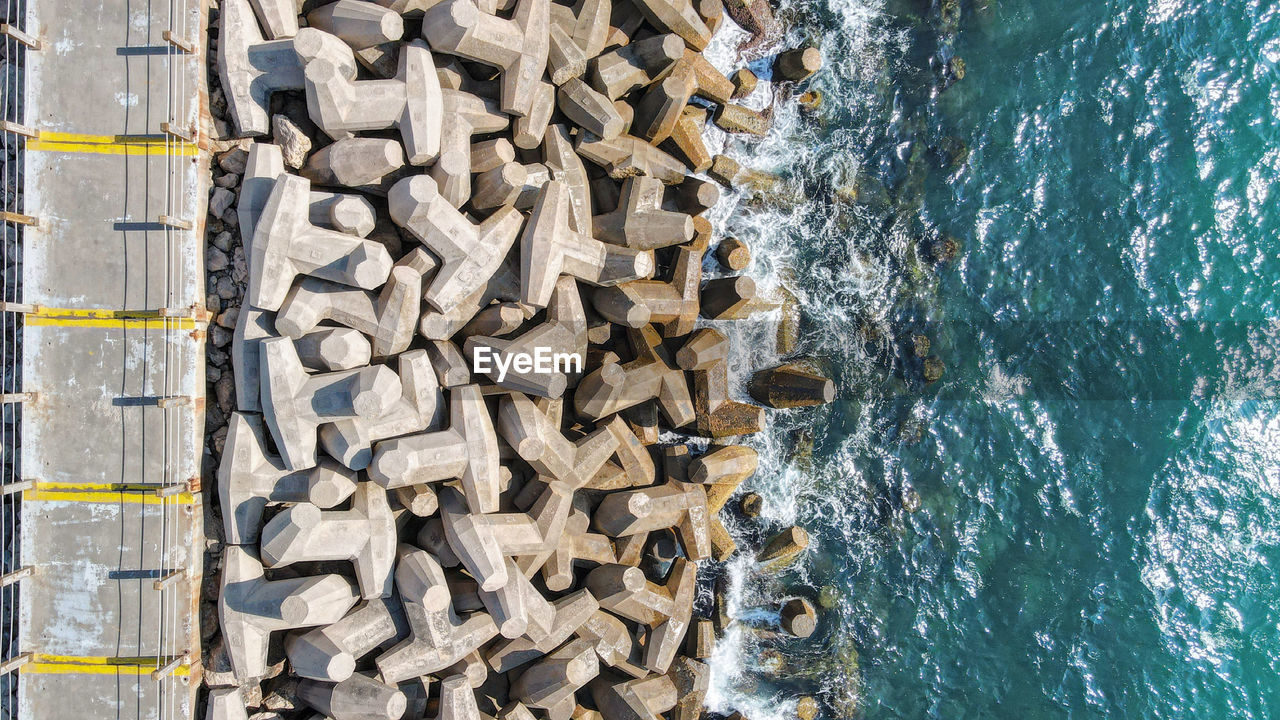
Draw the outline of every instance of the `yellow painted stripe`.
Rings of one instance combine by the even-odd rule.
[[[166,327],[177,329],[193,329],[204,326],[191,318],[162,318],[157,311],[117,311],[101,309],[73,309],[40,307],[36,312],[26,314],[24,320],[26,326],[57,326],[119,328],[162,329]]]
[[[196,145],[167,137],[127,135],[95,135],[45,131],[41,129],[37,138],[30,140],[26,143],[26,150],[33,151],[130,155],[161,155],[194,156],[200,152]]]
[[[166,497],[158,497],[154,493],[158,486],[152,485],[121,483],[76,483],[39,481],[32,490],[23,491],[23,499],[55,502],[112,503],[128,503],[150,505],[179,504],[191,504],[195,501],[192,493],[186,491]]]
[[[31,661],[20,668],[21,673],[56,674],[104,674],[147,675],[170,662],[173,658],[141,657],[118,657],[70,656],[35,654]],[[190,672],[190,665],[181,665],[174,669],[172,674],[176,676],[188,676]]]

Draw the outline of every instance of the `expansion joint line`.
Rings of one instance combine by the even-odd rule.
[[[162,308],[155,310],[118,310],[53,308],[34,304],[0,303],[0,312],[23,313],[25,325],[33,326],[94,327],[128,329],[166,329],[205,330],[210,319],[209,312],[195,307],[181,308]]]
[[[155,681],[168,676],[187,677],[191,671],[191,653],[185,652],[176,656],[150,656],[122,657],[53,655],[40,653],[25,653],[11,660],[15,667],[5,670],[3,665],[0,669],[11,673],[16,668],[21,674],[68,674],[134,676],[148,675]]]

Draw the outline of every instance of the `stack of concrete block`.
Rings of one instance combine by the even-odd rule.
[[[438,717],[444,720],[697,719],[706,690],[713,625],[695,610],[699,563],[732,555],[734,543],[716,515],[756,465],[755,452],[734,439],[761,430],[764,407],[729,399],[727,338],[699,319],[740,319],[765,307],[747,277],[702,282],[712,232],[703,214],[719,200],[719,187],[695,176],[713,164],[700,138],[709,105],[733,115],[735,86],[700,55],[724,15],[717,0],[578,0],[573,6],[542,0],[341,0],[303,5],[295,0],[222,0],[217,24],[220,76],[228,117],[245,138],[268,133],[277,92],[303,98],[313,146],[248,143],[235,215],[248,261],[248,286],[231,344],[236,396],[216,478],[224,538],[219,619],[228,672],[210,674],[209,717],[244,717],[262,678],[294,678],[285,705],[340,720]],[[768,404],[787,407],[831,400],[830,382],[808,371],[780,367],[758,378],[752,393]],[[718,440],[697,459],[687,444],[657,447],[660,429]],[[720,253],[741,270],[750,252],[736,241]],[[792,75],[812,69],[813,53],[781,60]],[[544,351],[561,363],[547,370],[521,361]]]

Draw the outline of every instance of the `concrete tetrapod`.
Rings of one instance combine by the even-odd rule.
[[[363,673],[355,673],[339,683],[305,680],[298,684],[297,693],[301,700],[331,720],[398,720],[404,715],[407,708],[407,699],[404,692]]]
[[[478,386],[468,385],[450,389],[450,428],[442,431],[414,434],[377,443],[368,471],[371,479],[386,488],[390,489],[458,478],[465,494],[467,506],[475,513],[488,513],[498,510],[500,488],[499,449],[491,420]]]
[[[372,339],[371,352],[374,357],[381,358],[402,353],[408,348],[417,324],[422,293],[422,276],[409,267],[394,267],[380,294],[310,277],[302,279],[290,290],[275,318],[275,329],[281,334],[296,340],[311,332],[323,321],[331,321],[359,331]]]
[[[329,34],[315,28],[305,28],[299,31],[295,44],[298,55],[304,62],[304,79],[309,116],[325,133],[335,140],[351,137],[354,132],[395,128],[399,131],[410,165],[426,165],[440,154],[441,130],[444,110],[442,95],[431,54],[425,43],[414,41],[401,48],[397,75],[394,79],[356,80],[356,74],[344,72],[349,65],[354,68],[354,54],[350,46],[340,42],[338,47],[323,38]]]
[[[273,581],[265,580],[262,564],[251,550],[242,546],[228,545],[224,553],[219,612],[220,625],[236,679],[242,681],[261,676],[267,672],[267,656],[270,633],[275,631],[330,624],[340,619],[359,601],[354,585],[345,578],[333,574]]]
[[[562,434],[557,423],[553,421],[527,397],[519,393],[512,393],[499,402],[498,428],[506,442],[541,476],[561,483],[571,490],[582,488],[593,478],[603,464],[618,449],[619,439],[609,428],[601,428],[576,442],[571,441]]]
[[[547,309],[545,321],[512,339],[474,335],[467,338],[463,351],[472,359],[472,367],[484,372],[477,363],[477,354],[481,353],[487,358],[488,376],[500,387],[550,398],[561,397],[572,378],[580,376],[587,352],[587,322],[575,280],[568,276],[560,276]],[[547,366],[540,366],[539,357],[547,360]]]
[[[483,11],[472,0],[443,0],[427,10],[423,18],[422,32],[428,43],[438,52],[445,52],[501,68],[501,110],[519,118],[533,113],[532,104],[541,83],[549,49],[550,0],[517,0],[514,13],[509,21]]]
[[[310,503],[320,508],[331,508],[351,496],[356,488],[355,474],[325,458],[308,470],[290,471],[279,457],[267,453],[262,419],[258,416],[233,413],[229,425],[218,474],[219,500],[223,518],[225,541],[230,544],[257,544],[262,524],[262,516],[267,503]]]
[[[693,403],[683,371],[670,365],[660,350],[661,339],[651,325],[628,332],[637,358],[624,365],[613,362],[607,362],[584,378],[579,384],[574,396],[574,404],[577,411],[589,417],[599,419],[655,398],[673,428],[681,427],[695,420]]]
[[[316,227],[309,220],[309,183],[302,177],[282,174],[276,181],[256,228],[252,246],[247,300],[253,307],[273,311],[279,309],[296,275],[309,275],[365,289],[375,289],[385,282],[394,264],[384,245],[339,232]]]
[[[402,387],[395,373],[385,366],[368,366],[351,370],[310,375],[304,369],[291,340],[287,338],[268,338],[260,344],[262,361],[260,379],[264,415],[286,466],[293,471],[313,467],[318,461],[316,454],[317,432],[321,425],[338,420],[360,418],[375,420],[387,413],[402,397]]]
[[[521,301],[536,307],[544,307],[549,302],[560,275],[565,273],[594,285],[612,285],[648,276],[654,271],[654,261],[651,253],[609,245],[569,228],[570,201],[567,185],[554,179],[546,184],[530,215],[521,239]]]
[[[445,588],[445,592],[419,593],[423,603],[408,599],[404,599],[404,610],[409,626],[409,637],[378,657],[375,661],[384,682],[394,683],[443,670],[453,665],[497,635],[497,627],[487,613],[473,613],[463,620],[455,613],[444,573],[434,557],[424,551],[418,551],[421,555],[416,554],[415,567],[424,574],[419,584],[432,588]]]
[[[678,249],[670,281],[640,280],[595,290],[591,296],[592,307],[602,316],[612,322],[637,329],[652,323],[660,324],[666,337],[682,337],[692,332],[698,316],[701,273],[701,253],[691,248],[683,247]]]
[[[397,541],[395,520],[384,489],[372,483],[361,482],[354,493],[350,510],[322,510],[308,503],[300,503],[285,510],[268,521],[261,534],[261,553],[264,564],[270,567],[279,567],[302,561],[351,560],[364,598],[389,597],[393,591],[392,579]]]
[[[444,399],[426,350],[412,350],[398,355],[398,376],[402,389],[402,397],[377,419],[355,418],[342,419],[320,426],[320,443],[327,454],[354,470],[366,469],[373,459],[373,444],[386,439],[420,432],[437,427],[442,423],[444,415]]]
[[[599,662],[593,646],[589,641],[580,638],[569,642],[524,670],[511,685],[511,695],[529,707],[549,711],[549,717],[568,718],[572,713],[574,702],[573,694],[599,674]]]
[[[304,632],[291,634],[286,638],[285,647],[293,671],[301,677],[330,682],[340,682],[352,676],[358,660],[385,642],[409,632],[399,600],[393,597],[366,600],[341,619],[330,625]]]
[[[275,330],[275,314],[244,305],[240,310],[231,345],[231,359],[236,381],[237,408],[246,412],[261,412],[261,340],[279,336]],[[327,371],[348,370],[368,365],[372,354],[369,340],[358,331],[347,328],[326,328],[307,333],[294,341],[295,348],[305,369],[312,371]]]
[[[520,230],[523,218],[517,210],[508,206],[496,212],[479,225],[475,225],[441,196],[434,180],[422,175],[401,180],[389,191],[388,200],[392,219],[411,233],[439,259],[440,264],[424,295],[426,301],[441,312],[446,312],[461,303],[467,295],[482,287],[498,269]]]

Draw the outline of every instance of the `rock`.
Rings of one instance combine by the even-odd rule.
[[[763,510],[763,499],[758,493],[750,492],[743,495],[739,502],[739,508],[741,513],[748,518],[756,518],[760,516]]]
[[[929,354],[931,343],[929,338],[922,334],[913,334],[910,339],[911,345],[911,350],[912,354],[919,358],[924,358]]]
[[[216,234],[211,243],[220,250],[225,253],[231,252],[232,246],[233,236],[230,231],[221,231]]]
[[[217,216],[221,216],[231,207],[235,200],[235,194],[227,188],[221,187],[215,187],[209,201],[208,213]]]
[[[815,720],[819,711],[819,706],[816,700],[810,696],[803,696],[797,701],[796,715],[799,720]]]
[[[240,177],[238,174],[230,173],[224,173],[214,179],[214,185],[217,187],[230,189],[236,187],[240,181]]]
[[[232,332],[218,325],[214,325],[209,328],[209,339],[215,346],[221,348],[226,347],[232,338]]]
[[[241,309],[237,306],[233,306],[216,316],[216,320],[217,324],[230,330],[234,330]]]
[[[226,254],[215,246],[208,246],[205,252],[205,270],[209,273],[217,273],[227,268],[229,264]]]
[[[217,156],[217,164],[224,172],[231,173],[242,176],[245,172],[248,156],[246,149],[235,147],[222,153]]]
[[[941,358],[936,355],[930,355],[924,359],[923,368],[923,377],[927,383],[932,383],[938,381],[943,375],[945,370],[945,366]]]
[[[809,90],[797,96],[797,101],[801,108],[808,112],[815,112],[820,109],[824,99],[821,91],[815,90]]]
[[[288,117],[278,113],[272,117],[272,131],[274,142],[280,146],[285,165],[295,169],[300,169],[306,164],[307,156],[313,146],[309,137]]]

